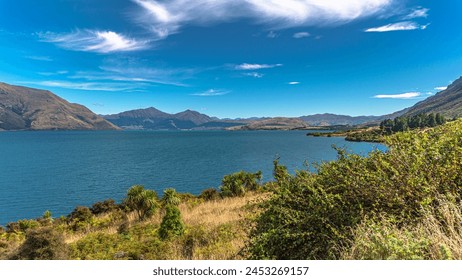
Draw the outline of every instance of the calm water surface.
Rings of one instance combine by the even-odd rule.
[[[346,142],[342,138],[306,137],[304,131],[161,131],[132,131],[72,132],[68,131],[54,132],[0,132],[0,225],[26,218],[35,218],[41,216],[45,210],[50,210],[55,217],[68,214],[78,205],[90,206],[95,202],[110,198],[120,201],[125,195],[128,188],[137,183],[161,193],[164,188],[173,187],[180,192],[190,192],[198,195],[205,188],[218,187],[224,175],[243,170],[251,172],[263,171],[264,181],[271,180],[272,170],[272,161],[279,155],[281,163],[287,166],[292,173],[297,169],[305,168],[304,162],[318,162],[336,159],[336,152],[332,148],[333,144],[364,155],[376,148],[385,149],[380,144]]]

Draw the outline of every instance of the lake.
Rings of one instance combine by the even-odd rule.
[[[165,188],[174,187],[177,191],[198,194],[204,189],[219,186],[224,175],[243,170],[251,172],[262,171],[264,182],[272,179],[273,160],[280,156],[280,163],[286,165],[293,174],[296,169],[306,169],[305,161],[310,163],[333,160],[338,155],[331,145],[343,147],[352,152],[364,155],[374,149],[386,149],[383,145],[367,143],[346,142],[343,138],[307,137],[305,131],[27,131],[23,132],[0,132],[0,225],[26,218],[38,218],[48,209],[55,217],[69,214],[77,205],[90,206],[96,202],[111,198],[120,202],[131,185],[140,184],[161,194]]]

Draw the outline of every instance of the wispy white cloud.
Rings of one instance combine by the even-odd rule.
[[[421,96],[421,93],[419,92],[406,92],[408,93],[396,94],[387,94],[375,95],[374,98],[383,99],[412,99]]]
[[[111,31],[83,30],[78,30],[74,32],[66,34],[59,34],[50,32],[37,34],[43,41],[53,43],[62,48],[78,51],[95,52],[100,53],[125,52],[139,50],[148,48],[149,41],[143,40],[139,40],[127,37],[121,34]]]
[[[256,70],[273,68],[282,66],[282,64],[254,64],[245,63],[235,66],[235,69],[238,70]]]
[[[59,70],[61,71],[51,72],[38,72],[37,74],[44,76],[51,76],[60,75],[64,75],[70,73],[66,70]]]
[[[381,32],[400,31],[419,30],[423,30],[427,28],[429,24],[425,25],[421,25],[415,22],[409,21],[404,21],[406,22],[402,22],[394,23],[378,27],[370,28],[365,30],[365,32]]]
[[[179,32],[182,26],[189,24],[205,24],[215,22],[224,22],[244,18],[279,29],[301,26],[307,26],[333,24],[339,24],[381,13],[392,5],[395,0],[344,0],[340,1],[330,0],[206,0],[171,0],[167,1],[159,0],[131,0],[141,7],[142,14],[137,14],[135,18],[141,22],[151,30],[157,39],[162,39],[172,34]]]
[[[41,61],[45,61],[50,62],[54,60],[51,57],[47,56],[26,56],[25,58],[33,60]]]
[[[297,85],[301,83],[297,81],[293,81],[288,83],[290,85]]]
[[[22,84],[31,84],[39,86],[70,89],[76,90],[95,91],[108,91],[112,92],[121,91],[128,91],[138,89],[135,85],[127,83],[112,83],[90,82],[81,82],[61,81],[57,81],[53,80],[53,81],[26,82]]]
[[[251,72],[249,73],[244,73],[243,75],[252,77],[257,78],[261,78],[265,75],[264,74],[256,72]]]
[[[424,18],[428,17],[428,12],[431,11],[427,8],[420,7],[413,9],[411,12],[403,17],[404,20],[408,20],[416,18]]]
[[[293,38],[299,39],[304,38],[311,36],[310,33],[306,32],[297,32],[299,33],[295,33],[293,36]]]
[[[214,89],[210,89],[204,92],[196,93],[190,95],[197,96],[207,97],[214,96],[220,96],[225,95],[231,92],[231,91],[226,90]]]
[[[274,31],[270,31],[267,35],[267,37],[273,39],[278,37],[280,35]]]
[[[435,90],[442,91],[447,89],[447,86],[444,86],[440,87],[435,87]]]

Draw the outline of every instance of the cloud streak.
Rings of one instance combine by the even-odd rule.
[[[402,22],[394,23],[378,27],[370,28],[365,30],[365,32],[382,32],[401,31],[418,30],[422,30],[426,29],[429,25],[421,25],[415,22],[409,21],[404,21],[406,22]]]
[[[299,33],[295,33],[293,36],[293,38],[299,39],[304,38],[311,36],[310,33],[306,32],[297,32]]]
[[[440,87],[435,87],[435,90],[442,91],[447,89],[447,86],[444,86]]]
[[[196,96],[207,97],[216,96],[220,96],[225,95],[231,92],[232,91],[224,90],[210,89],[204,92],[196,93],[190,95]]]
[[[408,20],[418,18],[424,18],[428,17],[428,15],[429,9],[421,7],[417,8],[412,10],[414,11],[411,12],[407,15],[403,17],[404,20]]]
[[[282,66],[282,64],[254,64],[245,63],[235,66],[235,69],[238,70],[251,70],[249,71],[255,70],[268,69]]]
[[[42,41],[53,43],[62,48],[76,51],[80,51],[102,53],[124,52],[140,50],[148,48],[149,42],[126,37],[124,35],[111,31],[85,30],[79,30],[74,32],[66,34],[58,34],[50,32],[38,34]]]
[[[421,96],[421,93],[419,92],[407,92],[409,93],[396,94],[392,94],[388,95],[384,94],[379,95],[375,95],[374,98],[383,99],[412,99]]]
[[[257,23],[267,25],[277,29],[281,29],[302,26],[307,26],[339,24],[374,15],[381,13],[392,5],[395,0],[344,0],[340,1],[328,0],[213,0],[131,0],[141,8],[141,13],[136,15],[136,19],[150,30],[158,40],[163,39],[172,34],[179,32],[182,27],[189,24],[202,25],[217,22],[227,22],[242,18],[249,19]]]
[[[137,89],[136,85],[125,83],[116,83],[94,82],[81,82],[59,81],[54,80],[50,81],[28,82],[24,84],[30,84],[47,87],[61,88],[77,90],[94,91],[108,91],[112,92],[123,91],[131,91]]]

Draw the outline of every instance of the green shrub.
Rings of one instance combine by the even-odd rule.
[[[68,248],[64,241],[64,239],[62,235],[58,233],[50,227],[42,228],[36,230],[32,230],[27,233],[25,242],[21,245],[17,252],[9,258],[15,260],[64,260],[68,258]]]
[[[185,230],[184,224],[181,218],[181,213],[177,206],[173,205],[167,205],[165,214],[162,220],[159,231],[159,235],[161,239],[165,240],[175,236],[179,236],[183,234]]]
[[[396,134],[386,139],[390,150],[386,152],[374,151],[367,157],[348,154],[342,150],[338,150],[339,155],[336,161],[319,164],[317,175],[302,171],[293,176],[279,176],[277,180],[279,187],[274,196],[264,205],[262,214],[256,221],[256,226],[252,232],[249,253],[251,258],[288,259],[333,259],[340,258],[339,248],[349,245],[353,237],[353,229],[367,216],[384,215],[395,220],[397,226],[417,224],[427,209],[438,205],[437,194],[454,197],[457,201],[461,201],[462,187],[462,121],[456,121],[425,132],[408,132]]]
[[[16,233],[23,232],[24,234],[27,230],[32,229],[39,227],[40,227],[40,223],[36,220],[31,220],[23,219],[25,220],[20,220],[17,222],[12,222],[7,224],[7,232],[11,233],[15,232]]]
[[[215,200],[221,197],[217,189],[213,188],[209,188],[204,190],[203,190],[199,196],[199,198],[200,198],[206,201]]]
[[[102,202],[98,202],[92,205],[92,206],[90,209],[93,215],[98,215],[110,212],[118,208],[118,206],[113,199],[109,199]]]
[[[143,220],[152,216],[153,216],[159,205],[157,193],[152,190],[146,190],[143,186],[139,185],[135,185],[128,190],[126,199],[124,200],[124,204],[130,211],[134,211],[137,213],[139,220]]]
[[[220,188],[222,197],[228,197],[243,196],[247,191],[251,190],[255,190],[258,188],[262,175],[261,171],[254,173],[250,173],[242,171],[228,175],[224,176],[221,187]]]

